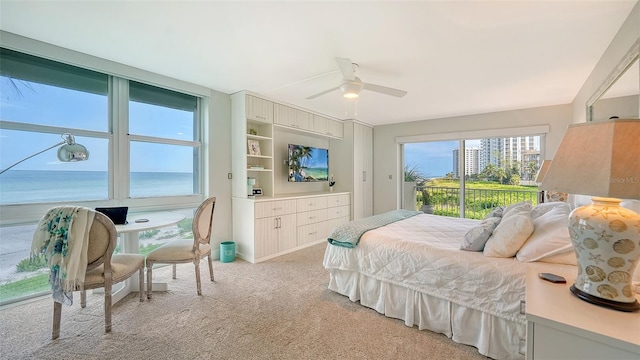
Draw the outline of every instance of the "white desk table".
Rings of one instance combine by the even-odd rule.
[[[139,253],[140,242],[139,241],[139,233],[142,231],[152,230],[169,226],[176,224],[185,218],[184,214],[173,212],[150,212],[146,213],[131,214],[127,219],[128,223],[124,225],[116,225],[116,231],[121,236],[122,246],[122,253]],[[136,291],[140,291],[139,284],[138,273],[123,282],[123,286],[119,289],[112,292],[112,303],[116,303],[130,293]],[[152,287],[153,291],[167,291],[167,283],[153,283]],[[149,220],[145,222],[135,222],[141,219]]]

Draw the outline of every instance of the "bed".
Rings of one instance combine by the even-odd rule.
[[[496,359],[523,359],[526,347],[526,319],[521,307],[525,297],[525,275],[528,267],[571,277],[575,276],[577,269],[567,230],[566,221],[569,210],[568,205],[547,205],[534,207],[527,203],[531,230],[525,229],[524,234],[502,233],[504,239],[521,238],[514,254],[497,257],[488,253],[492,239],[513,209],[503,209],[504,215],[492,229],[481,251],[462,251],[461,246],[470,235],[488,221],[446,217],[424,214],[415,214],[363,232],[351,247],[338,246],[332,241],[340,227],[330,236],[323,263],[330,276],[329,289],[389,317],[404,320],[405,325],[442,333],[456,342],[476,347],[481,354]],[[357,221],[342,225],[346,228],[357,225]]]

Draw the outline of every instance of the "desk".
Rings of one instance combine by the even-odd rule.
[[[124,225],[116,225],[116,232],[121,235],[122,245],[122,253],[139,253],[139,232],[161,228],[176,224],[185,218],[184,214],[173,212],[151,212],[149,213],[140,213],[127,216],[128,223]],[[130,293],[134,291],[139,291],[138,285],[139,281],[137,274],[124,281],[122,287],[112,292],[112,303],[116,303]],[[167,283],[153,283],[153,291],[167,291]],[[147,222],[135,222],[139,219],[147,219]]]

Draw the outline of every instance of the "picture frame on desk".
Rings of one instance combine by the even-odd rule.
[[[260,156],[261,154],[260,148],[260,144],[258,140],[248,140],[248,151],[249,155],[253,155]]]
[[[253,188],[253,196],[261,196],[263,195],[263,191],[262,188]]]

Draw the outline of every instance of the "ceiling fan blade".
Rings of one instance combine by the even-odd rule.
[[[371,84],[367,83],[363,83],[363,89],[371,91],[377,92],[396,97],[400,98],[404,97],[407,93],[407,91],[392,88],[379,85]]]
[[[352,62],[350,59],[344,58],[335,58],[336,62],[337,62],[344,79],[349,80],[355,80],[355,75]]]
[[[316,94],[310,96],[305,99],[314,99],[318,97],[326,94],[339,89],[338,87],[334,87],[336,88],[329,89]]]

